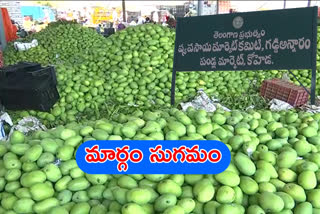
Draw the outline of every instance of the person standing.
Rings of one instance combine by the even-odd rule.
[[[163,23],[167,23],[170,17],[170,14],[167,10],[165,17],[164,15]]]
[[[169,18],[167,22],[167,25],[171,28],[175,28],[176,26],[176,20],[173,18]]]
[[[114,9],[113,7],[112,19],[114,24],[118,19],[118,14],[115,7]]]
[[[50,17],[49,10],[47,8],[43,8],[44,17],[43,21],[46,25],[47,24],[50,22]]]
[[[145,20],[143,16],[139,16],[137,24],[140,25],[140,24],[144,24],[146,20]]]
[[[73,13],[72,13],[71,9],[68,9],[67,16],[67,21],[72,21],[73,17]]]
[[[113,29],[114,27],[115,31],[117,31],[118,23],[119,25],[118,20],[118,14],[115,7],[114,9],[113,7],[112,17]]]
[[[126,13],[126,20],[123,20],[123,12],[121,12],[119,19],[120,22],[124,22],[127,23],[128,19],[128,14],[126,11],[125,15]]]
[[[158,11],[154,11],[153,13],[152,20],[154,23],[158,23],[159,21],[159,16]]]
[[[85,21],[86,19],[85,24],[89,24],[89,26],[92,22],[92,11],[90,10],[93,10],[89,8],[85,8]]]
[[[80,12],[80,17],[82,21],[86,19],[86,7],[85,7],[81,9]]]
[[[151,21],[149,17],[146,17],[145,21],[146,19],[145,23],[151,23]]]
[[[73,21],[78,22],[79,20],[79,16],[78,11],[73,10]]]

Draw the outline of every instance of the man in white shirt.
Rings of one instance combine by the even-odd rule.
[[[126,11],[126,19],[124,22],[123,17],[123,12],[121,12],[121,14],[119,18],[119,21],[122,22],[123,22],[127,23],[128,18],[128,14]]]
[[[140,25],[140,24],[144,24],[145,20],[144,17],[140,16],[139,15],[138,22],[137,24]]]
[[[153,22],[158,23],[159,22],[159,18],[158,11],[154,11],[153,14],[152,18]]]
[[[114,24],[118,19],[118,14],[115,8],[113,8],[112,19]]]

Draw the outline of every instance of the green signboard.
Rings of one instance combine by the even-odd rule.
[[[226,71],[249,70],[299,69],[312,69],[313,71],[311,94],[312,101],[314,101],[315,93],[315,80],[316,58],[317,36],[317,7],[302,8],[256,12],[238,13],[207,16],[202,16],[178,19],[177,23],[173,72],[171,101],[174,105],[175,80],[176,72],[181,71]]]

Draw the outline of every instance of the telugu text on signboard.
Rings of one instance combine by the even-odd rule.
[[[171,104],[174,104],[176,72],[183,71],[225,71],[248,70],[301,69],[312,69],[311,90],[311,102],[314,103],[315,98],[317,35],[317,7],[308,7],[283,10],[227,14],[210,16],[203,16],[184,18],[178,19],[176,33],[171,93]]]
[[[273,11],[232,14],[217,16],[209,16],[180,19],[178,23],[175,56],[175,69],[178,71],[243,70],[274,69],[311,69],[313,57],[313,48],[315,45],[316,31],[313,26],[313,13],[314,8],[300,8],[296,9]]]
[[[230,39],[231,41],[207,43],[202,44],[196,43],[189,43],[185,46],[184,44],[179,45],[178,52],[182,57],[190,53],[219,53],[223,52],[229,55],[226,56],[219,57],[202,57],[198,60],[201,67],[205,67],[209,66],[214,69],[228,65],[232,66],[235,70],[247,65],[270,65],[274,64],[272,56],[276,57],[276,54],[280,54],[284,50],[288,50],[292,53],[303,50],[309,50],[311,47],[311,39],[302,37],[303,38],[294,39],[280,40],[276,38],[265,39],[265,30],[253,30],[255,31],[239,32],[222,32],[215,31],[213,39],[226,38]],[[264,54],[265,51],[271,50],[273,54]],[[255,41],[247,41],[248,38],[255,38]],[[238,55],[233,55],[233,53],[238,53]]]

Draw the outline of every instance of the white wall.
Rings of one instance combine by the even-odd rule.
[[[244,12],[262,10],[260,9],[268,10],[283,9],[284,3],[284,1],[280,0],[276,1],[231,1],[231,5],[239,12]],[[286,8],[290,8],[307,7],[308,5],[308,0],[300,1],[287,0],[286,3]],[[319,5],[319,1],[317,1],[313,0],[312,2],[311,0],[311,6],[318,5]]]

